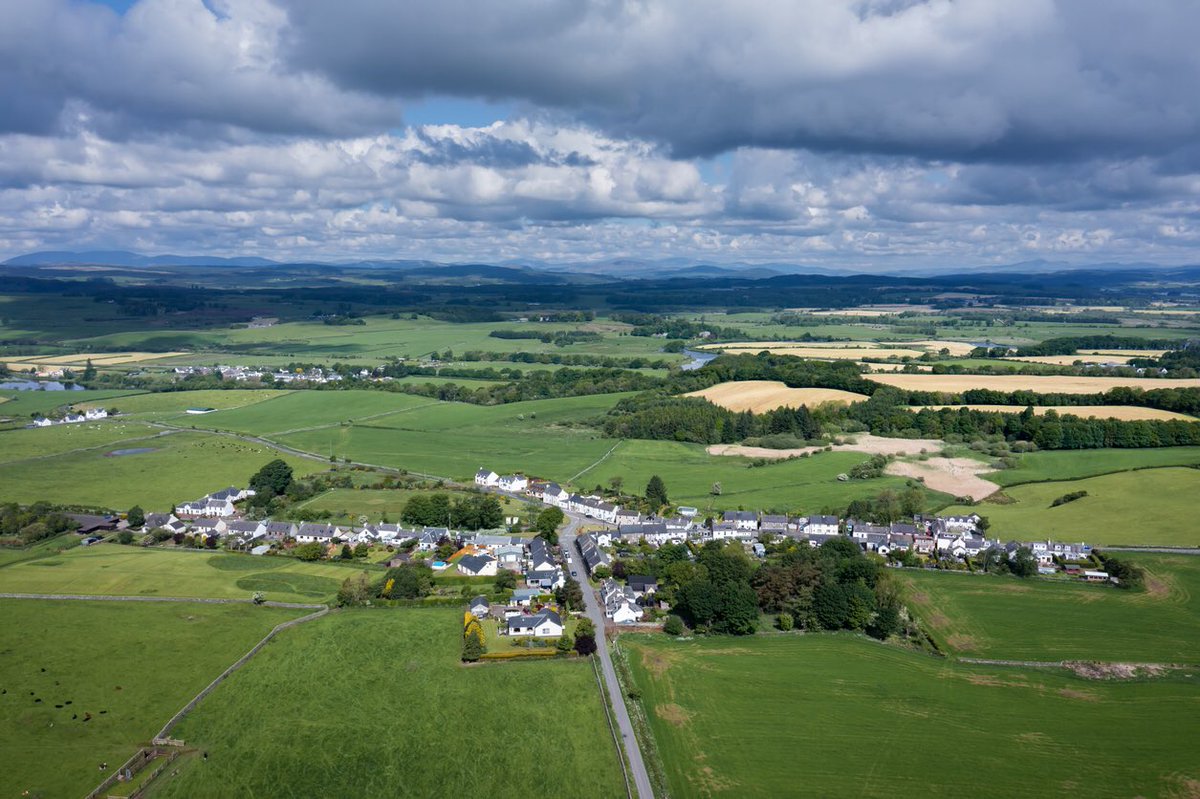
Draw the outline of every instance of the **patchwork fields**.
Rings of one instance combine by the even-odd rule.
[[[672,797],[776,797],[796,794],[800,785],[806,795],[884,797],[1136,796],[1183,796],[1200,776],[1192,742],[1200,730],[1200,693],[1195,675],[1148,682],[1096,683],[1055,672],[962,665],[878,644],[863,638],[837,635],[782,636],[676,641],[662,636],[624,636],[621,640],[664,764]]]
[[[779,381],[760,381],[752,380],[721,383],[686,395],[702,397],[731,411],[748,411],[759,413],[782,407],[796,408],[805,405],[812,407],[824,403],[849,404],[867,399],[865,395],[835,389],[815,388],[792,388]]]

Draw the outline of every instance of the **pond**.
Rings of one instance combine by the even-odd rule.
[[[57,381],[50,381],[42,382],[30,380],[8,380],[10,381],[0,382],[0,390],[33,391],[65,391],[67,390],[78,391],[84,390],[82,386],[73,383],[69,388],[67,385]]]
[[[130,455],[142,454],[157,451],[157,448],[144,447],[139,448],[131,448],[115,450],[105,453],[105,457],[118,457]]]
[[[685,349],[681,352],[692,360],[682,365],[681,370],[688,371],[698,369],[720,356],[719,353],[708,353]]]

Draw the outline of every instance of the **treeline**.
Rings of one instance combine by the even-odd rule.
[[[722,327],[704,322],[692,322],[682,318],[640,313],[615,313],[610,316],[615,320],[633,325],[632,336],[647,336],[662,335],[669,339],[695,339],[703,332],[710,333],[712,337],[723,339],[739,339],[746,338],[746,333],[739,328]]]
[[[542,371],[525,373],[522,379],[499,385],[475,387],[465,387],[452,383],[441,385],[391,385],[391,390],[450,401],[460,401],[474,404],[491,405],[541,399],[547,399],[631,391],[644,391],[661,386],[664,380],[646,374],[619,369],[560,369],[552,372]]]
[[[554,343],[557,347],[586,342],[593,343],[603,340],[602,334],[588,331],[549,331],[527,330],[494,330],[489,333],[489,337],[513,340],[536,340],[546,343]]]
[[[642,357],[619,357],[584,354],[542,353],[516,352],[508,353],[473,350],[456,355],[457,360],[472,362],[487,362],[504,361],[517,363],[635,369],[668,369],[674,364],[666,359],[653,359]]]
[[[1051,338],[1037,344],[1020,347],[1017,352],[1018,356],[1026,357],[1076,354],[1081,349],[1117,350],[1124,349],[1170,349],[1178,345],[1178,339],[1149,339],[1144,337],[1120,336],[1109,334],[1089,335]],[[1009,349],[1005,347],[984,348],[974,350],[971,357],[1003,357]]]
[[[678,397],[656,392],[625,399],[618,403],[602,423],[607,437],[682,441],[701,444],[734,443],[758,436],[790,435],[798,439],[815,439],[821,436],[821,425],[805,405],[797,409],[783,408],[759,414],[730,411],[699,397]]]
[[[23,545],[28,545],[63,533],[74,529],[78,526],[67,516],[55,507],[45,502],[38,502],[24,508],[16,503],[0,503],[0,538]]]
[[[777,614],[777,625],[782,629],[855,629],[883,639],[902,630],[901,602],[894,584],[879,564],[867,558],[855,542],[837,537],[816,548],[789,540],[774,548],[762,565],[751,562],[740,545],[709,542],[696,552],[694,561],[687,559],[687,548],[677,545],[670,552],[674,559],[657,554],[640,562],[622,563],[626,573],[643,573],[646,568],[660,581],[660,591],[684,620],[697,631],[741,635],[756,632],[760,613]]]
[[[465,530],[498,529],[504,527],[504,514],[499,498],[490,494],[476,494],[455,499],[444,493],[416,494],[405,503],[401,513],[401,521],[407,524],[434,527],[447,527]]]

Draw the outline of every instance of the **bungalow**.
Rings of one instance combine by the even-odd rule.
[[[514,616],[508,619],[508,635],[548,638],[557,638],[561,636],[564,628],[561,619],[558,614],[551,610],[545,609],[535,614]]]
[[[485,596],[480,595],[473,598],[469,604],[469,611],[478,618],[482,618],[486,616],[490,613],[490,603]]]
[[[481,467],[474,477],[475,484],[484,487],[494,487],[498,485],[500,478],[498,474],[494,472]]]
[[[497,560],[487,555],[467,555],[458,560],[457,569],[460,573],[469,576],[494,576],[497,572]]]
[[[737,530],[748,531],[753,531],[758,529],[759,521],[757,512],[751,511],[725,511],[721,520],[726,524],[732,524]]]
[[[500,567],[508,569],[512,571],[520,571],[525,555],[525,548],[519,544],[506,545],[508,546],[497,547],[491,554],[495,557]]]
[[[511,604],[529,608],[539,597],[547,596],[546,592],[539,588],[531,587],[525,588],[518,588],[513,591],[513,595],[510,599]]]
[[[554,568],[542,570],[531,570],[526,573],[525,578],[526,584],[531,587],[538,587],[547,590],[552,591],[565,585],[565,580],[562,570],[555,566]]]
[[[506,475],[499,478],[497,485],[501,490],[511,492],[518,492],[522,491],[526,488],[528,481],[526,477],[522,475]]]
[[[635,623],[641,620],[643,615],[643,609],[635,603],[624,601],[620,601],[611,606],[606,606],[606,615],[613,620],[614,623],[621,624]]]
[[[952,532],[967,533],[974,532],[977,528],[980,518],[976,513],[964,516],[942,516],[936,517],[944,526],[947,531]]]
[[[297,528],[295,524],[289,522],[279,521],[270,521],[266,523],[265,536],[268,540],[281,541],[288,539],[294,538],[297,532]]]
[[[1090,582],[1105,582],[1110,579],[1110,575],[1106,571],[1092,570],[1085,570],[1083,573],[1083,580]]]
[[[312,523],[304,523],[299,526],[294,537],[298,543],[317,543],[326,544],[331,543],[338,530],[332,524]]]
[[[446,528],[437,528],[425,527],[418,539],[417,549],[424,552],[428,552],[436,550],[441,540],[449,538],[449,530]]]
[[[259,521],[235,521],[226,523],[218,521],[218,524],[225,524],[225,531],[228,535],[237,537],[244,540],[249,540],[264,536],[266,531],[266,523]]]
[[[143,531],[146,532],[161,528],[166,529],[171,529],[172,532],[183,531],[184,527],[173,513],[166,514],[160,513],[150,513],[145,515],[144,520]],[[180,525],[178,530],[172,529],[173,525]]]
[[[384,544],[397,545],[406,541],[417,537],[410,532],[404,529],[401,525],[388,523],[374,525],[372,529],[377,539]]]

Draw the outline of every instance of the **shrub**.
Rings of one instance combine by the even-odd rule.
[[[685,632],[685,627],[681,618],[676,615],[671,615],[666,618],[663,627],[664,633],[671,636],[682,636]]]

